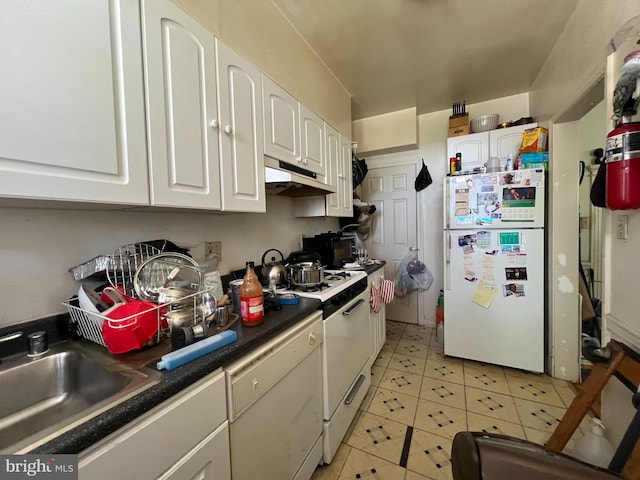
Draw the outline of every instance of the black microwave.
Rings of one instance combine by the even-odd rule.
[[[354,238],[336,233],[329,232],[329,233],[320,234],[313,237],[303,237],[303,249],[316,252],[320,255],[322,264],[328,268],[341,268],[346,263],[352,262],[354,259],[353,253],[354,247]]]

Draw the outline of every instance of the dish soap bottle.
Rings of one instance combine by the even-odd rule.
[[[264,303],[262,287],[254,271],[255,262],[246,262],[246,271],[240,291],[241,320],[243,326],[257,326],[264,322]]]

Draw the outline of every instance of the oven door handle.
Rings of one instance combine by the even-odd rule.
[[[363,299],[359,299],[355,304],[348,309],[343,312],[344,317],[345,316],[349,316],[350,315],[358,308],[363,304],[365,303],[365,300]]]
[[[364,374],[361,374],[358,379],[357,381],[349,393],[344,402],[346,405],[350,405],[353,401],[366,377]]]

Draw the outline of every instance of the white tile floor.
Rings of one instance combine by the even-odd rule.
[[[372,385],[351,427],[331,464],[316,468],[312,480],[356,479],[397,480],[451,479],[450,450],[454,435],[461,430],[496,432],[544,444],[574,397],[574,389],[570,383],[541,375],[470,361],[446,357],[431,328],[387,320],[387,341],[372,369]],[[403,459],[403,450],[410,431],[410,448]]]

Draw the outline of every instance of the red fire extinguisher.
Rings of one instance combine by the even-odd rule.
[[[607,135],[606,158],[606,202],[607,208],[614,210],[640,209],[640,121],[622,124]]]

